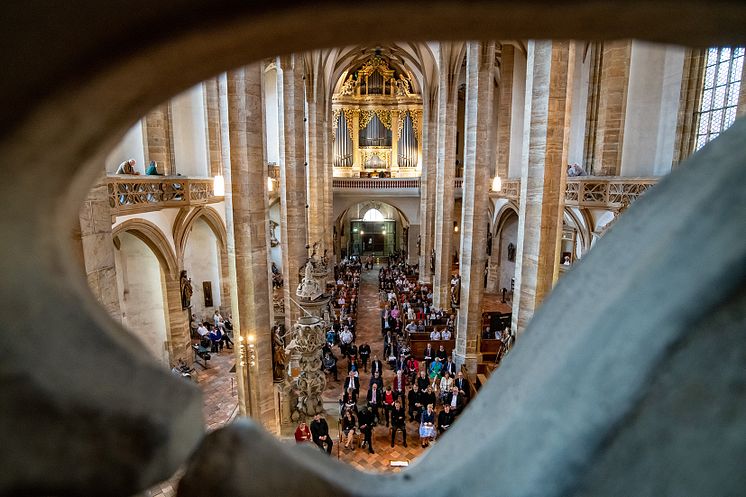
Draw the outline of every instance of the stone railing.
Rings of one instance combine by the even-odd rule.
[[[565,191],[565,204],[571,206],[616,209],[626,207],[658,182],[658,178],[608,177],[595,177],[585,176],[581,177],[568,178]]]
[[[565,205],[581,207],[612,209],[619,209],[627,206],[648,189],[658,183],[658,178],[614,177],[602,177],[585,176],[568,178],[565,190]],[[518,202],[520,198],[520,179],[503,179],[501,192],[491,193],[493,197],[504,198]]]
[[[108,176],[108,187],[109,203],[113,214],[125,214],[157,210],[168,207],[179,207],[218,202],[224,198],[215,195],[213,189],[213,179],[181,177],[147,176],[117,176]]]

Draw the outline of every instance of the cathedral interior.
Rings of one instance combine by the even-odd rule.
[[[252,9],[229,0],[167,1],[155,6],[136,0],[119,9],[82,0],[74,12],[61,6],[1,6],[5,65],[14,75],[3,80],[0,134],[5,237],[1,258],[8,351],[0,367],[0,381],[8,393],[0,409],[4,448],[0,495],[233,496],[268,495],[742,495],[746,489],[746,339],[746,196],[741,189],[746,183],[746,6],[733,2],[668,2],[549,4],[538,2],[390,2],[356,7],[334,0],[311,7],[291,0]]]

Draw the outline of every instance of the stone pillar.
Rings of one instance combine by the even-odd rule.
[[[625,120],[627,109],[627,95],[629,83],[629,73],[631,54],[631,41],[611,41],[603,43],[600,80],[599,97],[596,125],[595,148],[591,168],[592,173],[596,175],[618,175],[620,170]]]
[[[503,179],[508,178],[509,172],[509,166],[512,116],[513,112],[512,106],[513,86],[513,74],[515,57],[514,55],[515,49],[513,45],[504,44],[502,48],[500,71],[499,100],[495,104],[497,115],[497,154],[496,174]]]
[[[191,349],[191,338],[189,326],[189,310],[182,309],[181,291],[181,287],[178,275],[165,274],[165,288],[168,317],[169,334],[167,344],[170,362],[175,364],[179,358],[190,365],[193,355]]]
[[[218,78],[213,78],[203,82],[203,88],[207,142],[208,162],[209,166],[210,176],[223,175],[223,169],[221,139],[221,130],[218,87]]]
[[[566,161],[569,136],[572,93],[572,81],[575,52],[573,43],[568,42],[530,41],[529,45],[527,67],[527,88],[526,92],[530,114],[525,133],[529,134],[525,144],[521,183],[516,270],[516,287],[513,309],[513,329],[521,334],[537,308],[551,289],[558,276],[559,264],[559,248],[561,236],[566,176]]]
[[[464,171],[463,182],[460,264],[461,286],[454,359],[457,365],[466,364],[469,374],[476,374],[478,343],[481,331],[482,313],[482,300],[484,289],[484,269],[487,258],[486,251],[488,212],[485,207],[489,202],[490,175],[491,169],[490,154],[493,119],[495,46],[495,41],[487,43],[469,42],[467,46]]]
[[[324,148],[323,158],[324,184],[324,215],[326,228],[324,232],[324,247],[328,249],[327,256],[330,264],[333,266],[338,259],[338,255],[335,251],[333,229],[335,222],[333,211],[333,167],[332,163],[333,153],[333,143],[331,131],[332,112],[330,105],[325,105],[323,109],[324,111],[324,122],[322,128],[322,132]]]
[[[426,283],[432,283],[431,255],[434,247],[434,221],[436,170],[437,119],[436,102],[428,101],[423,103],[422,136],[422,161],[420,185],[420,242],[419,265],[419,280]]]
[[[299,271],[307,259],[308,254],[307,249],[306,172],[304,105],[303,60],[297,55],[278,57],[278,117],[280,132],[280,161],[281,243],[282,247],[286,329],[290,329],[301,315],[300,309],[293,301],[299,281]]]
[[[171,175],[176,174],[174,163],[174,157],[173,134],[172,130],[170,104],[166,103],[158,107],[147,114],[144,120],[144,125],[146,141],[147,156],[149,160],[156,160],[160,172],[166,175]]]
[[[330,253],[332,248],[325,245],[325,231],[331,228],[325,216],[325,186],[324,137],[326,133],[324,115],[324,102],[318,100],[324,97],[313,90],[313,96],[309,95],[308,108],[308,176],[307,187],[308,197],[307,202],[309,207],[308,212],[309,223],[308,228],[308,240],[309,244],[319,243],[318,250],[318,256],[323,255],[323,251],[328,248]],[[312,75],[306,74],[307,81]],[[314,85],[309,83],[309,87]]]
[[[267,167],[264,158],[264,141],[262,87],[263,72],[259,63],[227,73],[227,110],[230,150],[230,159],[226,174],[230,181],[226,183],[226,211],[230,211],[231,222],[228,226],[230,257],[235,268],[236,308],[233,316],[237,364],[236,370],[241,413],[255,418],[269,431],[279,433],[279,426],[275,405],[275,393],[273,385],[270,283],[268,261],[268,204],[266,188]]]
[[[460,43],[440,43],[440,65],[438,99],[438,117],[436,179],[434,229],[435,271],[433,281],[433,304],[435,308],[448,309],[450,304],[450,286],[452,262],[452,254],[454,195],[457,113],[457,89],[458,73],[461,67]]]
[[[115,262],[114,247],[112,236],[112,220],[107,181],[104,174],[89,192],[79,212],[80,236],[86,276],[90,289],[96,298],[115,321],[121,322],[121,314]]]

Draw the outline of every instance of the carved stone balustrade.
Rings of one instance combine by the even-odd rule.
[[[158,210],[167,207],[180,207],[220,202],[224,197],[214,195],[212,179],[200,178],[153,176],[121,176],[117,175],[107,177],[109,204],[113,215],[120,215]]]
[[[565,206],[618,210],[626,207],[659,181],[659,178],[649,177],[644,178],[634,177],[605,177],[584,176],[568,178],[565,191]],[[518,202],[520,198],[520,179],[507,179],[502,182],[501,192],[491,192],[491,196],[495,198],[504,198]]]

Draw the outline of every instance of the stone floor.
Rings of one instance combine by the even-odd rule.
[[[323,397],[328,411],[327,418],[332,434],[336,436],[332,455],[362,471],[373,472],[395,472],[401,470],[390,465],[391,461],[413,461],[427,449],[421,448],[418,435],[418,423],[408,421],[407,428],[408,448],[402,447],[401,434],[397,435],[395,447],[390,448],[390,430],[383,425],[374,428],[373,441],[374,454],[369,454],[367,448],[344,449],[338,441],[338,400],[341,394],[343,381],[347,370],[347,360],[339,360],[339,381],[334,381],[331,376]],[[206,427],[208,431],[219,428],[235,417],[237,412],[237,393],[233,373],[228,372],[236,362],[232,350],[225,350],[219,354],[212,354],[207,370],[196,364],[197,382],[203,392]],[[372,349],[372,355],[383,356],[383,346],[380,325],[378,291],[378,265],[372,270],[365,271],[362,275],[357,320],[357,345],[368,342]],[[173,497],[176,493],[177,474],[173,478],[154,487],[146,494],[151,497]],[[510,303],[502,304],[499,294],[485,294],[483,311],[510,312]],[[369,374],[361,371],[361,399],[367,392]],[[391,383],[394,373],[385,367],[384,384]]]
[[[224,349],[221,353],[211,354],[211,359],[207,362],[208,368],[206,369],[196,363],[192,366],[196,369],[196,382],[203,392],[203,411],[207,431],[212,431],[223,426],[236,416],[238,408],[237,397],[237,389],[235,383],[235,373],[229,372],[236,360],[232,350]],[[177,472],[172,478],[153,487],[145,494],[151,497],[171,497],[176,495],[176,488],[181,472]]]

